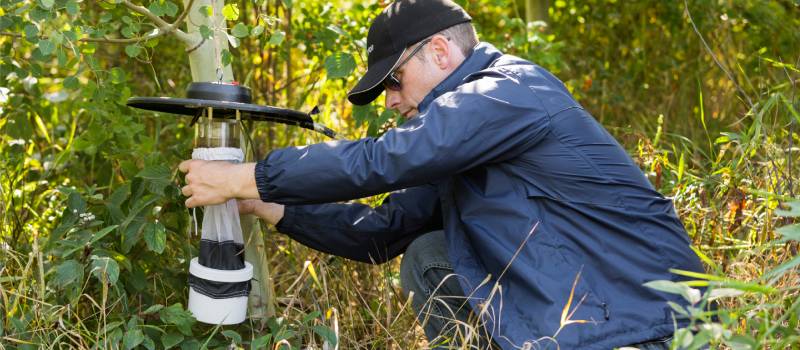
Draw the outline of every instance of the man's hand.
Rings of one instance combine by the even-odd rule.
[[[235,164],[224,161],[187,160],[179,164],[179,170],[185,173],[186,186],[182,187],[182,193],[188,197],[184,205],[189,208],[223,203],[231,198],[258,198],[258,192],[254,176],[255,163]]]
[[[259,199],[249,199],[245,200],[239,200],[238,202],[239,214],[252,214],[264,220],[271,225],[276,225],[283,218],[284,212],[284,205],[274,203],[264,202]]]

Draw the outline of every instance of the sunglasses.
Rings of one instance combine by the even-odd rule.
[[[385,89],[396,91],[400,91],[402,87],[400,80],[397,75],[397,71],[421,50],[422,47],[432,40],[431,38],[427,38],[420,43],[417,47],[412,50],[410,54],[397,65],[395,69],[392,70],[382,83]]]

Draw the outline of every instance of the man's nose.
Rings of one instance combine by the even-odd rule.
[[[387,89],[385,91],[386,95],[385,100],[385,107],[388,109],[392,109],[397,110],[400,102],[399,94],[398,92]]]

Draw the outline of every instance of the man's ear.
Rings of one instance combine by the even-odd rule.
[[[433,58],[433,63],[437,65],[441,69],[445,69],[450,68],[450,66],[453,62],[453,58],[451,57],[452,51],[450,46],[449,41],[445,36],[436,34],[431,39],[430,46]]]

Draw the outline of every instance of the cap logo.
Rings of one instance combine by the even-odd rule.
[[[370,45],[367,49],[367,53],[368,55],[372,53],[370,52],[372,52],[374,48],[374,44],[372,45]]]

